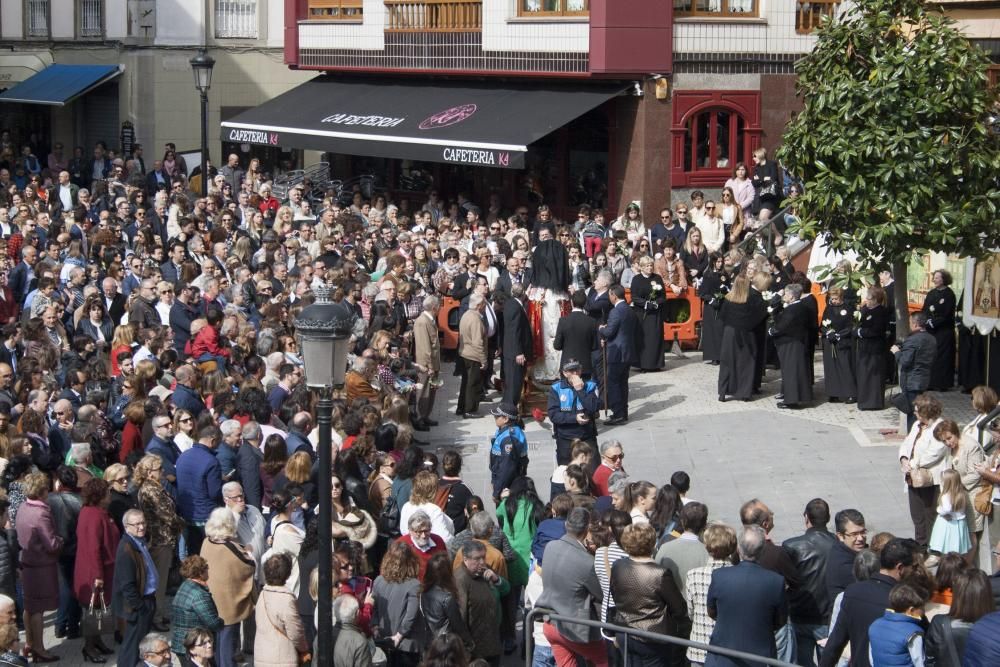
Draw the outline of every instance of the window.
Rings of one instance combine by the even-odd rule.
[[[751,164],[753,151],[760,146],[762,131],[760,123],[760,92],[752,90],[706,90],[679,90],[674,93],[671,128],[671,179],[673,187],[693,186],[704,187],[718,187],[730,177],[737,163]]]
[[[79,5],[79,36],[82,38],[99,38],[103,36],[102,5],[102,0],[80,0]]]
[[[834,17],[839,6],[839,0],[820,0],[811,2],[798,2],[797,5],[795,27],[798,34],[807,34],[811,33],[818,28],[823,17]]]
[[[518,0],[518,15],[525,17],[560,16],[585,16],[589,14],[589,0]]]
[[[49,28],[49,0],[27,0],[26,24],[27,30],[28,37],[48,37],[50,33]]]
[[[312,20],[344,20],[361,21],[363,17],[363,0],[308,0],[308,18]]]
[[[384,0],[387,12],[386,31],[395,32],[460,32],[479,31],[482,27],[482,0]],[[355,18],[349,15],[344,18]]]
[[[257,0],[216,0],[215,7],[215,38],[257,39],[258,35],[258,25]]]
[[[758,13],[757,0],[674,0],[674,10],[676,16],[694,16],[739,18],[756,17]]]
[[[745,121],[740,115],[728,110],[719,109],[701,112],[688,120],[686,128],[687,132],[684,147],[684,170],[688,172],[707,169],[731,170],[736,161],[744,161]],[[735,161],[732,156],[741,156]]]

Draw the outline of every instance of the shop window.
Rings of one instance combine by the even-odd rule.
[[[84,38],[99,38],[103,36],[103,31],[102,10],[103,0],[79,0],[79,37]]]
[[[809,34],[818,28],[823,18],[826,17],[833,18],[840,4],[840,0],[816,0],[809,2],[797,2],[795,27],[798,34]]]
[[[308,20],[338,20],[361,21],[363,17],[363,0],[308,0]]]
[[[584,16],[589,14],[589,0],[518,0],[518,15],[524,17],[567,16]]]
[[[746,122],[739,114],[728,110],[714,109],[699,113],[687,121],[684,149],[684,170],[688,172],[703,170],[731,170],[736,161],[746,161],[744,155]]]
[[[706,17],[739,18],[756,17],[758,13],[757,0],[674,0],[674,8],[675,16],[688,17],[702,16]]]
[[[49,0],[26,0],[26,25],[28,37],[48,37],[50,33],[49,21],[50,7]]]

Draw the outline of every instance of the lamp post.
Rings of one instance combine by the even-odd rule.
[[[215,60],[203,49],[189,61],[193,72],[196,87],[200,94],[201,110],[201,197],[207,196],[208,177],[207,172],[208,150],[208,92],[210,88]]]
[[[336,304],[330,299],[332,288],[320,287],[313,290],[317,300],[302,310],[294,323],[299,337],[307,387],[318,391],[320,399],[317,404],[317,426],[319,430],[318,461],[319,466],[318,493],[319,497],[318,538],[320,546],[318,558],[318,644],[315,665],[333,665],[332,625],[332,510],[331,487],[332,449],[332,388],[344,386],[349,338],[356,316],[350,306],[342,302]]]

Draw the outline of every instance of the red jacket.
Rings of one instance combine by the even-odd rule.
[[[196,360],[206,353],[216,356],[223,356],[227,358],[230,356],[230,349],[219,346],[219,333],[215,327],[206,324],[195,336],[191,342],[191,354]]]
[[[88,608],[95,579],[102,579],[104,583],[103,592],[106,604],[110,607],[115,561],[120,535],[119,529],[106,510],[95,506],[86,506],[81,509],[77,524],[77,543],[74,576],[74,593],[81,606]],[[98,602],[94,608],[100,608]]]
[[[448,553],[444,540],[439,536],[432,533],[430,536],[434,544],[430,549],[425,552],[417,547],[413,544],[411,535],[400,536],[396,541],[406,544],[414,555],[418,558],[420,567],[419,572],[419,578],[422,582],[430,558],[437,553]]]

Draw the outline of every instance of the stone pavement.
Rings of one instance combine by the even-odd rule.
[[[686,470],[693,480],[690,496],[708,504],[711,518],[738,525],[738,507],[754,496],[764,500],[775,514],[774,540],[780,541],[801,532],[803,507],[812,497],[824,497],[834,511],[849,507],[860,509],[866,516],[869,530],[913,534],[896,460],[898,441],[886,440],[878,431],[900,424],[895,409],[862,413],[852,406],[824,402],[821,362],[816,367],[816,407],[794,411],[777,409],[774,395],[780,388],[780,373],[768,371],[762,395],[752,402],[717,402],[717,367],[702,364],[700,353],[688,353],[685,360],[668,354],[665,372],[631,375],[630,422],[624,426],[600,428],[599,441],[613,438],[622,442],[626,452],[625,469],[636,478],[663,485],[675,470]],[[430,442],[430,449],[461,448],[465,458],[463,477],[473,490],[489,502],[488,441],[495,427],[487,411],[497,403],[482,403],[480,420],[459,420],[454,416],[458,379],[450,375],[451,364],[445,363],[445,386],[439,393],[434,416],[442,425],[417,436]],[[549,429],[529,419],[526,430],[530,447],[530,471],[542,499],[548,500],[549,478],[554,467],[554,443]],[[83,667],[80,641],[55,640],[51,614],[46,629],[46,645],[63,658],[58,664]],[[962,424],[973,416],[969,397],[956,391],[941,395],[946,415]],[[504,664],[518,664],[509,657]]]

